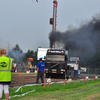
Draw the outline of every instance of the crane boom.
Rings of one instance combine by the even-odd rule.
[[[53,25],[53,31],[56,31],[57,19],[57,0],[54,0],[53,3],[54,3],[53,6],[53,22],[54,20]]]
[[[52,31],[56,31],[57,19],[57,0],[54,0],[53,3],[53,18],[50,18],[50,23],[52,26]],[[55,41],[54,43],[54,49],[55,47]]]

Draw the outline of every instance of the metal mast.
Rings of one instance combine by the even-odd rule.
[[[56,31],[57,19],[57,0],[54,0],[53,3],[53,18],[50,18],[50,23],[52,26],[52,31]],[[55,41],[54,43],[54,49],[55,47]]]

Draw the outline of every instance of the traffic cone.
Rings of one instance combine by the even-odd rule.
[[[67,82],[67,81],[65,78],[64,82],[64,86]]]
[[[35,74],[36,76],[36,72],[35,70]]]
[[[21,77],[21,72],[20,75]]]
[[[85,77],[83,81],[85,84]]]
[[[35,69],[35,74],[36,76],[37,72]]]
[[[42,87],[46,87],[46,79],[44,82],[44,86]]]

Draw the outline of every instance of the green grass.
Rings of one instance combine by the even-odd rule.
[[[26,96],[20,97],[14,97],[9,100],[100,100],[100,80],[97,80],[93,81],[86,81],[85,85],[83,82],[83,81],[78,82],[74,82],[68,83],[64,86],[64,84],[50,84],[48,88],[48,84],[46,87],[44,87],[40,85],[32,86],[22,87],[22,91],[21,93],[21,88],[17,93],[13,93],[17,90],[15,89],[10,89],[10,96],[19,95],[20,95],[26,92],[31,91],[35,89],[35,92],[31,92],[31,93],[24,95]],[[5,98],[4,96],[3,94],[3,98]]]

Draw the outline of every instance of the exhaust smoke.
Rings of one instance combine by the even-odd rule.
[[[100,41],[100,15],[98,16],[96,16],[92,18],[93,19],[89,21],[84,23],[84,25],[82,22],[79,28],[72,27],[68,28],[69,29],[64,32],[57,31],[55,32],[51,32],[49,33],[50,47],[52,47],[54,42],[57,44],[60,44],[58,43],[62,44],[64,49],[68,50],[70,56],[78,56],[87,57],[92,55],[98,50],[100,50],[100,43],[99,45]]]

